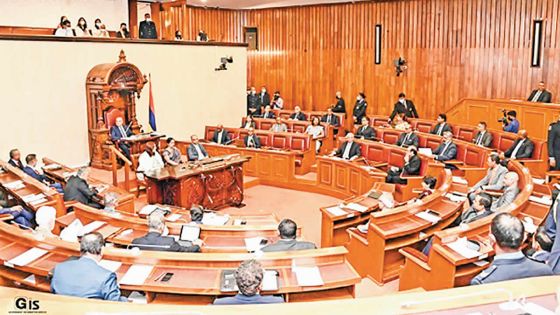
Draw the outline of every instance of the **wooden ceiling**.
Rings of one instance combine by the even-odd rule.
[[[366,1],[368,0],[187,0],[188,5],[213,8],[238,9],[258,9],[280,7],[300,6],[307,5],[326,4],[345,3]],[[158,1],[161,2],[175,2],[172,0],[167,0],[165,1]]]

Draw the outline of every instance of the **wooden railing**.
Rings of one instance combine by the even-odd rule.
[[[110,155],[112,175],[113,185],[119,187],[118,174],[118,163],[117,158],[121,159],[124,163],[124,189],[128,191],[128,192],[132,192],[131,187],[131,180],[130,175],[132,167],[132,162],[119,151],[117,150],[115,146],[109,146],[110,150]]]

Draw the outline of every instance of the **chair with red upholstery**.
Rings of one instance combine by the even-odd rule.
[[[284,133],[276,133],[272,135],[271,147],[277,148],[280,149],[285,149],[289,148],[290,144],[290,136]]]
[[[126,117],[124,110],[113,107],[109,109],[107,109],[104,113],[104,117],[106,128],[109,129],[114,125],[117,118],[119,117],[123,118],[124,123],[125,125],[128,123]]]

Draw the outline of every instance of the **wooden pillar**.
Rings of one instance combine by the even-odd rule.
[[[128,16],[129,20],[128,21],[128,25],[131,36],[131,38],[135,38],[136,40],[139,36],[138,29],[138,1],[136,0],[128,0],[128,9],[129,13]]]
[[[158,39],[163,39],[164,25],[163,27],[162,22],[160,16],[161,7],[161,3],[157,2],[158,3],[154,3],[150,4],[151,10],[151,17],[156,26],[157,31]]]

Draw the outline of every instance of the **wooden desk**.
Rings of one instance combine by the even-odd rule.
[[[241,204],[243,200],[243,165],[250,158],[234,155],[214,157],[202,161],[174,166],[167,166],[155,172],[145,172],[147,187],[147,198],[149,204],[166,204],[189,208],[193,205],[201,205],[209,209],[217,209],[229,205],[237,206]]]
[[[171,302],[186,304],[209,304],[217,297],[236,293],[220,292],[220,278],[222,270],[236,268],[244,260],[255,258],[255,254],[182,253],[135,251],[111,248],[104,248],[103,258],[123,263],[116,272],[119,281],[132,264],[147,264],[153,266],[153,270],[142,285],[121,285],[121,289],[145,291],[149,302]],[[317,299],[324,295],[330,298],[346,298],[354,296],[354,285],[362,280],[346,259],[347,250],[341,247],[289,252],[264,253],[258,257],[265,269],[279,270],[279,291],[262,293],[283,295],[287,301],[301,301]],[[79,256],[79,244],[67,242],[51,238],[39,240],[30,232],[24,231],[10,224],[0,221],[0,263],[4,263],[33,247],[46,249],[50,252],[25,266],[0,266],[0,277],[13,285],[22,284],[36,290],[49,291],[49,284],[46,278],[56,264],[66,260],[71,256]],[[291,269],[292,262],[299,266],[316,265],[321,273],[325,285],[313,287],[300,287]],[[166,272],[174,272],[174,277],[168,282],[155,281],[158,276]],[[36,283],[29,283],[22,280],[31,274],[35,275]]]
[[[134,154],[140,154],[144,151],[144,147],[147,142],[153,142],[158,143],[160,139],[164,138],[166,136],[162,135],[143,134],[139,134],[126,138],[122,138],[124,139],[120,140],[130,145],[130,151],[131,155]]]
[[[98,194],[100,203],[103,204],[103,198],[108,192],[116,194],[118,196],[116,209],[123,212],[133,213],[135,212],[134,201],[134,195],[119,187],[106,183],[105,183],[90,176],[87,182],[92,186],[105,188]],[[69,167],[48,158],[43,158],[43,162],[45,166],[52,165],[56,165],[61,166],[53,169],[44,168],[44,173],[53,180],[60,183],[65,186],[68,177],[77,172],[77,169]]]
[[[64,205],[63,196],[55,190],[31,177],[18,168],[14,167],[8,163],[0,160],[0,168],[3,170],[0,174],[0,187],[10,196],[16,200],[18,204],[26,206],[25,208],[34,212],[42,206],[51,206],[55,208],[58,216],[66,213],[66,209]],[[26,202],[24,197],[34,194],[42,194],[45,196],[46,201],[39,203]],[[20,189],[13,189],[5,185],[16,181],[22,181],[24,187]]]

